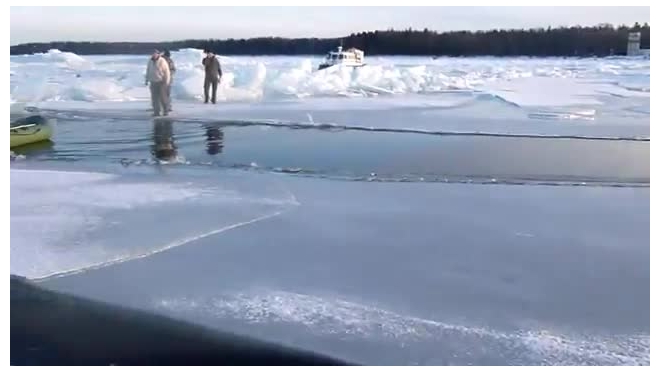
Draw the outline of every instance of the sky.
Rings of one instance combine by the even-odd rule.
[[[29,42],[72,41],[165,41],[188,39],[205,39],[246,38],[260,36],[303,37],[338,37],[361,31],[408,28],[419,29],[428,28],[436,31],[522,28],[556,26],[593,25],[600,23],[627,24],[650,22],[650,7],[343,7],[120,7],[58,7],[54,6],[38,7],[12,7],[10,9],[10,45]]]

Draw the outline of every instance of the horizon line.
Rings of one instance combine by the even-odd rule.
[[[305,36],[297,37],[267,36],[258,36],[243,38],[191,38],[175,40],[151,41],[108,41],[98,40],[94,41],[90,40],[72,41],[68,40],[57,40],[34,42],[26,42],[10,45],[10,47],[37,44],[68,43],[117,43],[148,44],[173,43],[189,41],[217,41],[240,40],[246,40],[275,38],[291,40],[310,39],[324,40],[345,38],[362,33],[377,32],[404,32],[410,30],[413,32],[424,32],[424,30],[438,34],[445,34],[465,32],[474,33],[486,33],[496,31],[528,31],[541,29],[582,28],[593,28],[605,25],[609,25],[615,29],[622,27],[627,27],[631,28],[638,23],[641,27],[648,26],[650,29],[650,22],[636,22],[631,25],[623,23],[616,25],[606,22],[602,22],[595,24],[586,26],[577,24],[566,26],[550,26],[552,25],[524,28],[502,28],[480,29],[470,30],[462,29],[443,31],[432,30],[428,28],[416,29],[409,28],[405,29],[396,29],[392,28],[355,31],[348,35],[331,37],[321,37]]]

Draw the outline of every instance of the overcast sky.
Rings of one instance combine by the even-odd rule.
[[[427,28],[440,31],[503,28],[521,28],[569,25],[592,25],[600,23],[627,24],[650,22],[650,7],[644,7],[52,7],[10,7],[10,40],[12,45],[28,42],[69,41],[161,41],[197,38],[245,38],[259,36],[305,37],[334,37],[347,35],[353,32],[390,28],[401,29],[411,27],[415,29]]]

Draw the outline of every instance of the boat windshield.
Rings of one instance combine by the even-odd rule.
[[[355,61],[359,59],[355,54],[351,53],[345,53],[329,52],[326,56],[326,60],[331,62],[344,61],[344,60],[349,61]]]

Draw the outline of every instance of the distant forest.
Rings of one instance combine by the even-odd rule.
[[[477,56],[481,55],[504,56],[595,56],[622,55],[626,53],[628,33],[632,31],[641,31],[641,47],[645,49],[650,46],[650,25],[636,23],[632,27],[623,25],[616,27],[607,23],[589,27],[576,26],[572,27],[475,31],[436,32],[426,29],[420,31],[412,29],[362,32],[341,38],[295,38],[265,37],[245,39],[229,39],[187,40],[167,42],[59,42],[23,44],[9,47],[11,55],[47,52],[51,48],[83,55],[118,54],[150,54],[154,48],[174,50],[185,48],[210,49],[220,55],[313,55],[324,54],[342,44],[345,48],[354,47],[364,50],[366,55]]]

